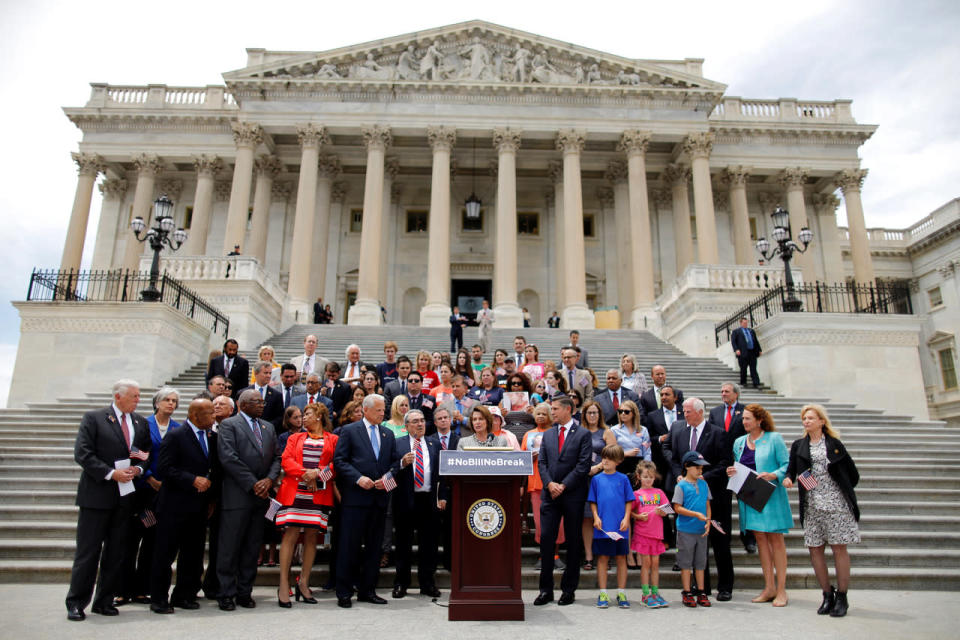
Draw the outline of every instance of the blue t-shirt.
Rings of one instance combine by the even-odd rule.
[[[603,532],[594,529],[594,538],[608,539],[604,532],[610,531],[619,532],[621,523],[624,517],[626,503],[634,501],[634,494],[629,480],[625,474],[618,472],[611,474],[602,472],[592,477],[587,501],[597,503],[597,511],[602,523]],[[626,537],[628,532],[620,532]]]
[[[684,478],[679,481],[674,490],[673,503],[682,506],[686,509],[706,515],[707,511],[707,502],[711,497],[708,484],[700,477],[695,485]],[[700,534],[704,532],[704,522],[695,517],[677,514],[677,530],[685,533]]]

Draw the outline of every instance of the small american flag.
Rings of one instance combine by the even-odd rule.
[[[725,531],[724,530],[718,521],[711,519],[710,521],[710,525],[720,533],[721,535],[725,535]]]
[[[805,490],[811,490],[815,488],[818,484],[817,480],[813,476],[810,471],[811,470],[807,470],[798,476],[798,480]]]
[[[142,451],[135,447],[130,450],[130,458],[136,459],[142,461],[146,461],[149,457],[149,452]]]
[[[382,478],[383,487],[385,491],[389,492],[396,489],[397,485],[396,481],[390,472],[387,472]]]
[[[153,511],[149,509],[145,509],[141,514],[140,518],[142,523],[145,528],[149,528],[157,524],[157,520]]]
[[[333,477],[333,473],[329,466],[322,468],[319,473],[319,477],[320,481],[325,483],[329,481]]]

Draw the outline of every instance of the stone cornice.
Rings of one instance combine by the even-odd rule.
[[[822,144],[826,145],[847,144],[861,144],[871,137],[878,127],[874,125],[842,125],[803,123],[780,123],[758,122],[717,123],[710,121],[710,130],[714,135],[714,144],[758,144],[765,145],[788,144]]]
[[[77,108],[64,110],[69,120],[82,130],[88,131],[130,130],[134,131],[153,130],[171,130],[201,133],[217,133],[232,134],[232,124],[236,117],[236,111],[213,113],[180,113],[140,111],[132,112],[128,109],[113,111],[106,109]]]

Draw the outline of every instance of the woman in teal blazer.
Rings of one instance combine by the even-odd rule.
[[[789,454],[782,436],[776,432],[772,416],[760,404],[751,404],[744,409],[742,422],[747,435],[737,438],[733,446],[733,459],[755,470],[760,478],[775,484],[775,490],[763,510],[759,512],[739,500],[739,525],[741,530],[750,530],[755,532],[765,585],[761,593],[752,602],[771,602],[778,607],[786,606],[788,599],[785,589],[787,557],[783,534],[787,533],[793,523],[791,511],[786,490],[782,484],[789,462]],[[736,473],[735,467],[731,466],[727,471],[729,477]]]

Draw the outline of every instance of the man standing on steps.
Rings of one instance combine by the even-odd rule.
[[[565,347],[561,353],[561,357],[563,364],[561,374],[566,381],[570,390],[577,389],[585,400],[592,399],[594,394],[592,382],[589,372],[581,368],[577,368],[578,358],[578,352],[572,347]]]
[[[733,460],[733,444],[736,439],[746,434],[742,421],[742,417],[745,406],[739,402],[740,387],[732,382],[724,382],[721,386],[721,394],[722,404],[711,409],[709,416],[709,422],[723,431],[726,436],[727,453]],[[748,553],[756,553],[757,549],[755,537],[752,531],[746,530],[740,530],[740,540]],[[726,531],[730,531],[732,515],[730,511],[724,512],[715,510],[713,514],[715,519],[719,521]]]
[[[589,368],[589,354],[587,350],[579,345],[580,335],[579,330],[571,330],[569,334],[570,342],[568,346],[573,347],[579,355],[579,358],[577,362],[577,367],[584,369]]]
[[[740,386],[746,386],[746,374],[749,367],[753,387],[759,388],[760,382],[757,367],[757,361],[762,352],[756,333],[749,326],[749,320],[745,317],[740,317],[740,327],[731,333],[730,342],[738,361],[740,369]]]
[[[321,324],[323,321],[324,310],[324,306],[322,301],[322,297],[318,297],[313,306],[313,324]]]
[[[75,460],[82,468],[76,500],[79,511],[76,540],[76,549],[66,603],[69,621],[85,620],[84,608],[93,600],[92,612],[107,616],[117,616],[118,611],[113,602],[122,567],[122,557],[133,506],[133,479],[147,471],[152,441],[146,419],[134,412],[140,400],[139,384],[131,380],[120,380],[113,385],[113,403],[109,407],[87,412],[82,418],[75,442]],[[100,570],[100,579],[94,595],[98,566]],[[127,486],[131,492],[123,494]]]
[[[295,367],[301,379],[312,373],[323,376],[328,360],[315,353],[318,345],[318,338],[312,334],[306,336],[304,340],[304,353],[294,357],[291,361]]]
[[[657,410],[661,407],[661,390],[667,383],[667,376],[665,368],[661,365],[654,365],[651,369],[651,374],[652,386],[640,396],[641,408],[644,414],[647,414]],[[675,386],[670,385],[674,391],[675,400],[678,406],[682,406],[684,399],[683,392]]]
[[[222,355],[211,359],[205,377],[205,381],[209,381],[214,376],[221,375],[232,382],[233,394],[235,401],[241,390],[248,386],[250,377],[248,360],[238,355],[238,342],[231,338],[224,343]]]
[[[514,353],[509,357],[515,364],[516,371],[520,371],[525,363],[524,353],[526,346],[526,341],[524,337],[519,335],[514,338]]]

